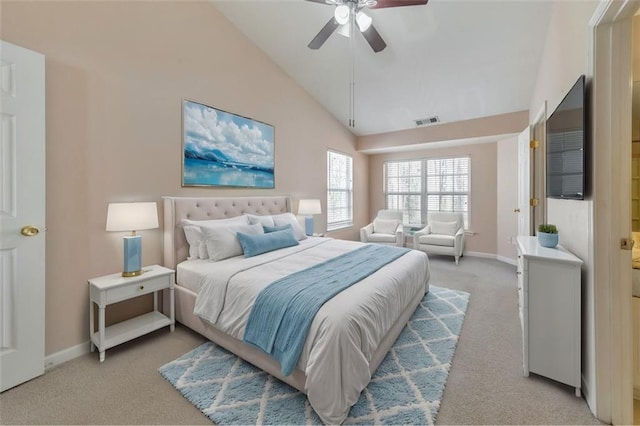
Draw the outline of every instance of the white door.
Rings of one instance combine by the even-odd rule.
[[[531,209],[530,202],[531,194],[530,171],[530,155],[531,127],[529,126],[518,136],[518,209],[516,210],[518,215],[518,235],[525,236],[532,235],[531,224]]]
[[[43,55],[0,40],[0,90],[1,94],[0,115],[0,392],[44,373],[45,258],[45,63]]]

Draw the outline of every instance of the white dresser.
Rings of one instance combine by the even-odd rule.
[[[518,236],[518,293],[520,320],[523,332],[523,372],[526,377],[531,372],[575,387],[576,396],[581,396],[581,266],[583,262],[573,254],[560,246],[552,249],[540,246],[536,237]]]

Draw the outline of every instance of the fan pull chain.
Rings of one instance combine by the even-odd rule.
[[[356,8],[352,7],[350,15],[350,37],[351,63],[351,72],[349,94],[349,127],[355,128],[355,59],[355,29],[356,31],[355,22],[355,9]]]

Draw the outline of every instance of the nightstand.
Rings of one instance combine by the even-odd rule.
[[[105,350],[166,326],[173,332],[175,327],[174,274],[173,270],[157,265],[144,267],[141,275],[133,277],[124,277],[119,273],[91,279],[88,281],[90,288],[90,330],[91,352],[97,347],[100,353],[100,362],[105,361]],[[110,326],[105,328],[105,309],[107,305],[141,296],[153,292],[154,302],[154,311]],[[158,304],[157,291],[169,288],[169,317],[158,311]],[[94,302],[98,307],[98,332],[94,331]]]

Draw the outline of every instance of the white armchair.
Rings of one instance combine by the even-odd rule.
[[[459,259],[463,254],[465,238],[464,237],[464,223],[462,213],[430,213],[428,217],[428,223],[426,227],[419,231],[415,232],[413,237],[414,249],[421,250],[433,254],[451,255],[455,257],[456,264],[458,264]]]
[[[391,210],[380,210],[373,222],[360,229],[361,242],[365,242],[392,245],[404,247],[404,234],[402,221],[403,215],[401,211]]]

